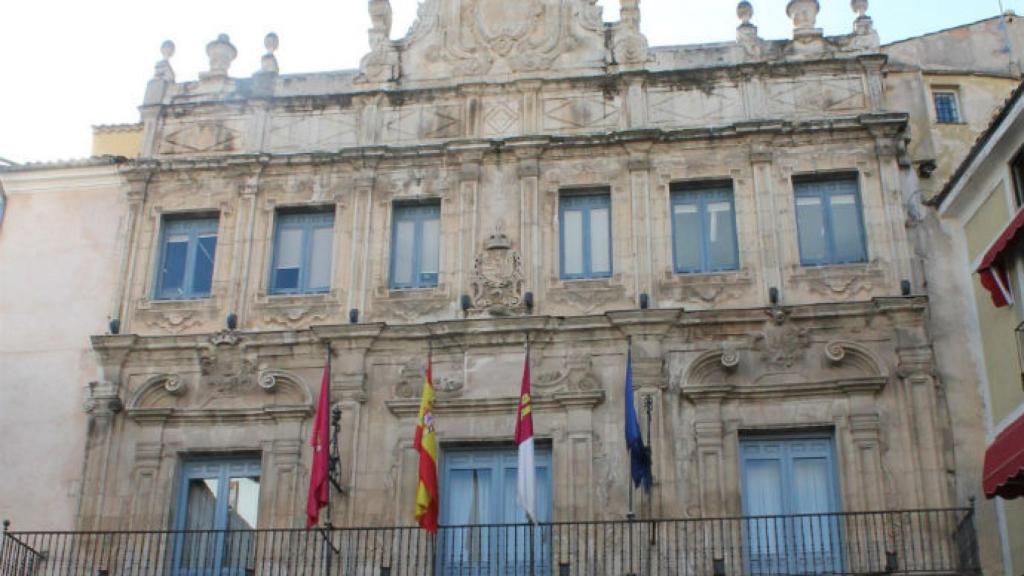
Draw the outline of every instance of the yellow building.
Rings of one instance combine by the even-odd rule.
[[[1024,85],[1021,85],[998,113],[943,189],[934,199],[944,226],[956,240],[951,258],[959,260],[961,273],[972,277],[974,314],[966,331],[976,336],[972,341],[980,372],[978,376],[985,404],[988,439],[983,482],[986,496],[995,499],[1007,574],[1021,574],[1024,570],[1024,478],[1024,370],[1022,366],[1024,319],[1024,210],[1020,210],[1024,202]]]
[[[127,158],[137,158],[141,150],[143,139],[143,125],[139,123],[130,123],[128,124],[121,124],[99,125],[93,126],[92,156],[121,156]]]

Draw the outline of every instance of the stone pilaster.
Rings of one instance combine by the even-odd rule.
[[[781,243],[779,227],[776,218],[779,213],[774,185],[775,180],[773,170],[774,155],[770,138],[755,140],[750,149],[750,157],[753,185],[754,204],[757,215],[758,245],[757,253],[762,263],[762,277],[763,281],[762,294],[763,302],[768,302],[770,289],[776,287],[783,292],[783,272],[780,251]]]

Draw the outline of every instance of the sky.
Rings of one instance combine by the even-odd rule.
[[[136,122],[145,86],[160,56],[159,47],[164,39],[174,40],[178,51],[171,61],[179,82],[191,80],[208,67],[204,46],[220,33],[228,33],[239,54],[231,69],[232,76],[247,77],[259,68],[265,33],[273,31],[281,38],[277,55],[282,74],[355,68],[367,50],[366,31],[369,25],[366,0],[177,0],[159,3],[152,0],[6,0],[0,7],[0,156],[16,162],[45,161],[87,157],[91,149],[91,125]],[[872,0],[869,12],[884,43],[994,16],[1004,9],[1024,14],[1024,0]],[[652,46],[735,40],[737,0],[641,0],[642,28]],[[756,11],[753,20],[764,38],[790,37],[793,26],[784,13],[787,0],[751,0]],[[850,33],[853,17],[848,0],[821,0],[822,9],[818,24],[829,35]],[[393,38],[402,38],[414,18],[418,0],[392,0],[394,15]],[[619,0],[599,0],[606,21],[618,20]]]

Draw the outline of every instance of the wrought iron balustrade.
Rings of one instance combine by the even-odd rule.
[[[849,574],[975,574],[980,573],[972,509],[948,509],[701,519],[570,522],[524,525],[444,526],[435,537],[413,527],[341,528],[330,530],[31,532],[5,531],[0,537],[0,576],[118,576],[151,575],[188,576],[292,576],[505,575],[576,575],[759,576]]]

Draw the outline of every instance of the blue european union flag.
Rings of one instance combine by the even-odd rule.
[[[652,481],[651,455],[649,449],[644,444],[634,402],[634,393],[632,379],[632,372],[631,349],[628,355],[625,383],[625,434],[627,446],[630,453],[631,469],[631,475],[634,486],[638,487],[642,486],[646,492],[650,492]]]

